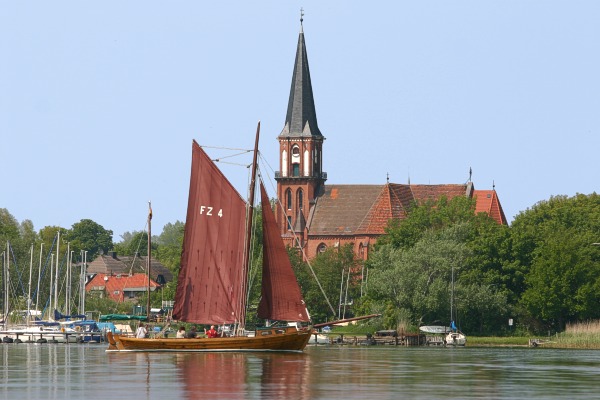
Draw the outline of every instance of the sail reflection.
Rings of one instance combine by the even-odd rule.
[[[290,397],[300,399],[310,399],[308,380],[310,359],[306,354],[268,353],[216,353],[184,353],[175,355],[176,362],[183,385],[184,397],[190,399],[205,398],[212,395],[230,399],[261,398],[273,398]]]

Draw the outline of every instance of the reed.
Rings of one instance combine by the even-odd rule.
[[[596,320],[592,321],[580,322],[567,324],[565,331],[556,335],[556,339],[550,343],[548,347],[567,348],[590,349],[600,349],[600,320]]]

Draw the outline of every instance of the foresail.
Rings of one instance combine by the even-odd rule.
[[[182,255],[173,315],[173,319],[191,322],[209,324],[222,324],[235,322],[239,319],[241,302],[242,268],[244,253],[245,203],[231,184],[198,144],[194,140],[192,155],[192,167]]]
[[[285,247],[279,232],[266,190],[261,182],[260,187],[261,193],[263,228],[263,250],[262,295],[258,310],[259,318],[283,321],[309,321],[307,310],[302,296]]]

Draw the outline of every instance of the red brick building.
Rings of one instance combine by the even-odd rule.
[[[507,224],[496,190],[475,190],[474,183],[430,185],[388,183],[377,185],[326,185],[327,175],[323,170],[323,143],[325,139],[318,127],[303,30],[302,27],[299,36],[285,124],[279,136],[280,171],[276,173],[277,195],[284,208],[278,207],[277,218],[282,235],[290,246],[302,246],[307,257],[311,258],[328,247],[352,244],[356,253],[366,260],[370,248],[383,232],[390,218],[404,219],[411,203],[437,199],[444,196],[450,199],[456,196],[465,196],[476,199],[476,212],[486,212],[500,224]]]

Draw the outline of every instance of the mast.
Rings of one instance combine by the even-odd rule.
[[[254,200],[255,192],[258,148],[260,129],[260,120],[257,125],[257,126],[253,157],[248,204],[248,214],[246,226],[243,268],[242,267],[244,281],[242,287],[241,309],[239,327],[241,331],[245,328],[248,287],[248,274],[250,262],[251,235],[253,219]]]
[[[31,296],[32,274],[33,258],[34,246],[32,243],[30,250],[30,258],[29,279],[28,286],[27,307],[27,316],[26,321],[27,325],[29,325],[31,318],[31,305],[32,301]]]
[[[450,319],[451,325],[453,322],[453,313],[454,293],[454,266],[452,266],[451,273],[451,294],[450,309],[450,313],[451,315]]]
[[[54,278],[54,306],[50,308],[50,312],[52,316],[53,310],[57,309],[58,307],[58,275],[59,271],[60,249],[59,251],[60,243],[60,228],[57,233],[58,237],[57,242],[56,263],[56,268]]]
[[[148,242],[147,253],[148,251],[147,260],[147,277],[148,281],[147,292],[147,322],[150,322],[150,279],[151,257],[151,225],[152,213],[151,202],[149,201],[148,228],[148,239],[147,244]]]
[[[3,291],[4,297],[3,295],[4,311],[3,309],[4,317],[4,329],[8,329],[8,300],[9,296],[8,291],[9,286],[8,284],[9,274],[8,270],[9,266],[9,243],[7,240],[6,249],[3,253]]]
[[[40,281],[41,279],[41,272],[42,260],[43,248],[44,244],[42,241],[40,248],[40,252],[38,270],[38,276],[36,292],[36,301],[35,303],[36,307],[36,311],[38,311],[39,301]]]

